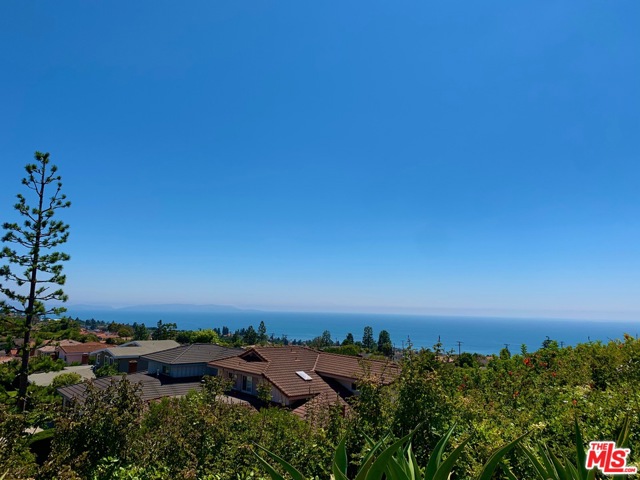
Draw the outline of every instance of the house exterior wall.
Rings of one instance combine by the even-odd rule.
[[[149,359],[147,369],[150,374],[154,374],[158,373],[170,376],[174,378],[181,378],[201,376],[205,375],[207,372],[207,367],[206,363],[188,364],[183,365],[177,364],[179,365],[166,364],[150,360]],[[139,366],[138,370],[140,370]]]
[[[329,378],[337,382],[346,389],[352,393],[356,393],[358,392],[355,388],[355,383],[359,380],[354,378],[349,378],[334,376],[323,373],[321,376],[325,378]]]
[[[114,363],[117,362],[118,367],[118,371],[122,373],[129,373],[129,366],[132,361],[137,362],[136,372],[146,371],[148,367],[148,361],[140,358],[139,356],[135,358],[125,358],[115,359]]]
[[[60,358],[68,365],[69,365],[75,362],[82,363],[83,353],[68,353],[68,354],[61,350],[60,351],[59,359]]]
[[[336,378],[330,377],[335,381],[336,381],[342,385],[342,386],[348,390],[353,393],[355,393],[358,391],[354,388],[355,386],[354,384],[358,381],[355,379],[346,379]]]
[[[282,405],[288,406],[290,402],[289,401],[287,397],[283,395],[283,394],[279,389],[272,385],[271,392],[271,400],[276,403]]]
[[[110,365],[117,364],[119,372],[123,373],[127,373],[129,370],[129,363],[133,360],[137,361],[137,372],[148,370],[148,361],[139,357],[119,358],[115,358],[107,352],[99,352],[96,356],[96,366],[101,367],[105,365]]]
[[[260,382],[264,382],[266,381],[262,376],[224,369],[220,369],[218,375],[231,382],[231,388],[234,390],[256,396],[258,396],[258,386]],[[287,407],[290,403],[289,399],[275,386],[271,384],[271,401]],[[251,377],[251,389],[242,388],[248,384],[242,377]]]

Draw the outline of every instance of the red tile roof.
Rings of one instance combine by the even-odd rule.
[[[373,360],[359,357],[320,352],[315,368],[316,373],[334,377],[341,377],[347,379],[359,379],[365,376],[370,376],[380,381],[384,384],[389,384],[399,375],[400,369],[398,365],[390,361]]]
[[[105,348],[105,344],[100,343],[96,342],[89,342],[85,343],[82,343],[78,345],[61,345],[59,350],[63,350],[66,354],[73,353],[90,353],[97,350]]]
[[[313,400],[305,403],[293,410],[297,415],[304,416],[313,404],[329,404],[337,402],[346,405],[338,393],[322,376],[331,377],[355,381],[369,374],[375,376],[385,383],[390,383],[399,374],[399,366],[390,362],[377,361],[342,355],[321,352],[305,347],[290,346],[286,347],[254,347],[239,356],[209,362],[209,366],[261,376],[269,381],[291,400],[313,398]],[[312,380],[305,380],[295,372],[303,371]]]

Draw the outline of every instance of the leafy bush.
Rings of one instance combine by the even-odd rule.
[[[118,367],[115,365],[103,365],[103,366],[95,370],[94,372],[97,378],[101,378],[102,377],[118,375],[119,374]]]
[[[37,356],[31,358],[29,362],[29,374],[36,373],[40,373],[63,370],[66,366],[64,361],[60,359],[54,361],[50,356]]]
[[[79,383],[83,380],[82,376],[74,372],[67,372],[69,373],[64,373],[57,376],[52,380],[51,387],[54,389],[76,384]]]

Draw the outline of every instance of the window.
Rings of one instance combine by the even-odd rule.
[[[253,380],[251,376],[244,376],[243,374],[242,381],[242,390],[246,392],[252,392],[252,388]]]
[[[166,365],[163,365],[162,368],[162,373],[168,375],[170,374],[170,366]]]

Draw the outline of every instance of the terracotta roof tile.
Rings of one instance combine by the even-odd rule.
[[[66,354],[73,353],[90,353],[95,351],[101,349],[105,348],[105,344],[94,342],[88,342],[86,343],[82,343],[78,345],[66,345],[60,346],[60,350],[63,350]]]
[[[321,374],[342,377],[350,379],[358,379],[368,375],[378,378],[385,384],[391,383],[400,374],[400,369],[398,365],[389,361],[373,360],[359,357],[342,355],[322,352],[319,356],[316,366],[316,371]]]
[[[212,344],[191,344],[149,354],[143,356],[145,359],[167,364],[181,364],[204,363],[219,359],[235,356],[243,352],[243,349],[230,348]]]
[[[129,382],[140,385],[140,396],[143,401],[149,401],[165,397],[182,396],[192,390],[200,391],[202,387],[201,381],[189,381],[163,382],[160,378],[150,375],[140,373],[137,374],[103,377],[93,381],[93,385],[100,390],[105,390],[113,383],[118,383],[125,377]],[[56,389],[62,396],[70,400],[74,400],[83,401],[86,393],[87,383],[81,383]]]
[[[286,347],[254,347],[239,356],[210,362],[209,366],[261,376],[269,381],[291,400],[302,399],[311,399],[294,409],[293,412],[304,417],[314,405],[332,404],[338,402],[346,407],[346,403],[340,396],[337,389],[327,382],[338,383],[331,380],[332,377],[355,380],[369,374],[376,376],[386,383],[393,381],[399,372],[399,367],[394,363],[320,352],[306,347],[288,346]],[[298,375],[298,371],[304,372],[311,380],[305,380]]]

